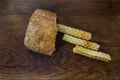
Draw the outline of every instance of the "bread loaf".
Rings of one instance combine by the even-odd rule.
[[[57,30],[58,32],[56,25],[56,14],[52,12],[44,10],[38,9],[33,13],[33,14],[30,19],[26,32],[24,41],[24,45],[30,50],[34,51],[35,52],[42,53],[40,54],[52,55],[52,54],[55,50],[55,45]]]

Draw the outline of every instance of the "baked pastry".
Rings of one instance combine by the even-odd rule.
[[[79,54],[90,58],[99,60],[107,62],[111,61],[111,56],[108,54],[101,52],[88,49],[84,48],[80,46],[75,46],[73,49],[73,53]]]
[[[64,33],[63,40],[73,44],[82,46],[93,50],[98,50],[100,47],[100,45],[96,43],[85,40],[78,38],[65,34]]]
[[[35,52],[42,53],[40,54],[53,55],[51,54],[55,51],[55,47],[56,35],[58,30],[56,26],[56,13],[51,12],[49,11],[38,9],[33,13],[33,14],[30,19],[26,32],[24,41],[24,45],[30,50],[31,50]]]
[[[68,34],[75,37],[87,40],[91,40],[92,38],[92,34],[89,32],[84,31],[79,29],[74,28],[61,24],[57,24],[58,30],[60,32]]]

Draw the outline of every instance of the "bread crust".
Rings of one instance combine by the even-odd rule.
[[[35,10],[35,11],[31,17],[26,31],[24,42],[24,44],[28,49],[33,51],[36,52],[48,55],[53,55],[51,54],[55,51],[55,47],[56,35],[58,30],[56,26],[56,14],[52,12],[44,10],[39,9]]]

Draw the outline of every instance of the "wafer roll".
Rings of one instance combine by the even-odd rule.
[[[66,34],[65,35],[64,33],[63,40],[73,44],[82,46],[90,49],[97,50],[99,49],[100,45],[99,44],[88,41],[77,38]]]
[[[95,51],[81,47],[82,46],[77,46],[73,48],[73,53],[79,54],[87,57],[99,60],[107,62],[111,61],[111,59],[110,55],[102,52]]]
[[[92,38],[92,36],[90,32],[88,32],[81,30],[69,27],[65,25],[59,24],[57,24],[58,28],[58,31],[61,32],[74,36],[80,38],[87,40],[91,40]]]

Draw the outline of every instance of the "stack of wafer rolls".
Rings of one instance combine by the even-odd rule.
[[[58,30],[60,32],[65,33],[63,37],[63,40],[76,45],[73,49],[73,53],[82,55],[90,58],[103,61],[107,62],[111,61],[111,56],[109,54],[102,52],[98,51],[100,47],[101,46],[97,43],[89,41],[90,40],[92,39],[92,34],[89,32],[74,28],[61,24],[57,24]]]

